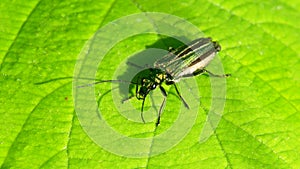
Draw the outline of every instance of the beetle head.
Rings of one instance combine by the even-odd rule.
[[[142,82],[139,87],[137,93],[137,98],[140,99],[145,99],[145,98],[149,93],[150,91],[155,89],[157,87],[157,83],[156,82],[151,80],[152,79],[148,79],[144,78],[143,80],[142,78]]]

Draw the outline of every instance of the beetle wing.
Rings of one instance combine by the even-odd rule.
[[[169,53],[161,59],[155,62],[155,67],[161,69],[170,75],[171,75],[174,81],[179,81],[182,77],[190,75],[192,75],[195,71],[200,69],[200,70],[205,68],[215,56],[218,51],[220,51],[220,47],[218,43],[212,41],[211,38],[200,38],[193,41],[189,44],[183,48],[179,48],[174,51]]]

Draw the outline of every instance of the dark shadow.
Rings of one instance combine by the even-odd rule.
[[[147,69],[152,68],[153,68],[155,61],[156,61],[161,58],[169,52],[170,51],[168,51],[170,47],[175,49],[179,47],[184,46],[184,43],[174,38],[168,37],[164,37],[152,44],[146,45],[144,50],[132,56],[129,56],[127,60],[127,67],[125,72],[118,76],[117,75],[117,79],[125,80],[130,81],[134,83],[138,83],[139,85],[139,79],[142,77],[148,76],[148,74]],[[122,97],[126,97],[135,96],[135,90],[136,86],[134,84],[126,84],[124,83],[119,85]],[[181,37],[180,39],[185,39]],[[129,85],[129,89],[128,90],[128,85]],[[187,41],[189,40],[184,40]]]

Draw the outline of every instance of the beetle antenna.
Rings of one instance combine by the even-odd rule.
[[[134,84],[138,84],[130,81],[122,80],[102,80],[92,83],[81,85],[76,87],[79,88],[91,86],[102,83],[110,82],[111,83],[125,83]]]

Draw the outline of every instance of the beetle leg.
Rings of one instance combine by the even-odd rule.
[[[199,75],[205,72],[203,69],[198,69],[193,72],[194,73],[184,75],[181,77],[188,78],[186,77],[191,77]]]
[[[175,83],[172,85],[174,85],[178,96],[179,96],[181,100],[184,104],[187,109],[189,109],[189,105],[187,103],[183,98],[180,93]]]
[[[160,123],[160,119],[163,109],[165,106],[167,94],[165,90],[162,86],[159,86],[160,89],[164,97],[164,99],[160,107],[157,120],[156,124],[156,128]]]
[[[202,70],[207,73],[211,76],[214,77],[218,77],[225,78],[231,76],[231,74],[227,74],[219,75],[213,73],[205,69]]]
[[[195,70],[192,74],[187,74],[182,76],[182,77],[186,77],[184,78],[189,77],[196,76],[201,74],[206,73],[213,77],[220,77],[222,78],[231,76],[231,74],[227,74],[219,75],[213,73],[205,69],[199,69]]]
[[[194,76],[200,75],[201,74],[205,72],[203,69],[199,69],[195,70],[192,74]]]
[[[146,98],[147,97],[143,98],[141,110],[141,118],[143,122],[144,124],[145,122],[143,115],[144,103]]]
[[[139,89],[138,83],[139,84],[138,82],[136,86],[136,92],[135,90],[136,94],[136,98],[139,100],[145,99],[144,98],[144,96],[140,94]],[[141,86],[145,85],[144,84],[144,82],[145,78],[142,78],[140,82]]]

